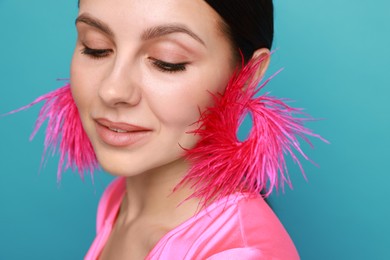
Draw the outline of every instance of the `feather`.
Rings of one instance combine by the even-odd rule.
[[[70,168],[74,171],[77,169],[81,178],[84,179],[84,173],[89,172],[93,178],[93,171],[99,167],[95,153],[88,137],[83,128],[77,107],[72,96],[70,85],[67,85],[39,97],[31,103],[7,114],[12,114],[29,108],[34,105],[43,101],[45,102],[41,109],[35,124],[35,128],[29,140],[32,140],[45,121],[48,121],[45,135],[44,150],[42,157],[42,164],[47,153],[50,152],[52,156],[58,151],[60,155],[59,163],[57,171],[57,180],[59,183],[63,172]]]
[[[294,152],[294,149],[305,158],[309,159],[301,149],[298,137],[311,144],[306,136],[316,137],[326,142],[327,141],[303,126],[304,122],[311,119],[303,117],[294,117],[294,113],[303,115],[302,110],[288,106],[283,100],[272,97],[267,93],[257,96],[258,92],[263,89],[273,76],[260,85],[254,77],[262,61],[261,59],[251,61],[239,71],[235,73],[229,82],[223,95],[213,93],[214,105],[202,112],[198,123],[200,127],[191,133],[199,136],[200,140],[193,149],[185,149],[187,159],[190,163],[190,171],[175,188],[175,191],[185,184],[190,184],[194,191],[190,198],[194,197],[201,198],[204,205],[212,201],[236,192],[263,193],[265,197],[269,196],[274,188],[283,187],[287,183],[291,188],[291,183],[288,173],[284,155],[288,153],[298,165],[305,176],[302,166]],[[254,123],[246,141],[238,141],[237,133],[244,118],[249,112]]]

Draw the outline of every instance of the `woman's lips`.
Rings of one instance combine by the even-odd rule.
[[[144,138],[150,133],[151,133],[151,129],[149,129],[142,127],[125,123],[118,123],[110,121],[106,119],[95,119],[96,124],[97,133],[101,140],[105,143],[112,146],[121,147],[131,146],[132,145]]]

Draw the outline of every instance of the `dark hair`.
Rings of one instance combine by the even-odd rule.
[[[274,21],[273,0],[205,0],[222,18],[224,22],[223,31],[225,31],[229,37],[234,47],[237,51],[238,58],[240,58],[239,50],[242,54],[245,62],[249,61],[255,51],[260,48],[266,48],[271,49],[273,40],[274,30]],[[78,0],[78,6],[80,1]]]
[[[249,61],[255,51],[260,48],[266,48],[271,49],[273,40],[274,30],[274,17],[273,4],[272,0],[205,0],[223,19],[226,25],[225,28],[235,48],[242,53],[245,62]]]

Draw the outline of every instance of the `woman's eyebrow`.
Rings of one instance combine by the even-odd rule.
[[[141,37],[141,39],[145,41],[164,36],[169,34],[176,33],[183,33],[188,35],[200,43],[205,46],[205,44],[203,40],[195,33],[189,29],[185,26],[180,24],[164,24],[166,25],[161,25],[149,28],[150,29],[145,30]]]
[[[189,29],[185,26],[180,24],[166,24],[152,27],[144,31],[141,37],[141,39],[145,41],[164,36],[169,34],[176,33],[183,33],[188,35],[200,43],[205,46],[204,41],[195,33]],[[82,14],[77,17],[75,23],[84,23],[97,29],[112,37],[114,36],[114,34],[107,24],[101,21],[86,14]]]
[[[84,23],[97,29],[101,31],[109,36],[113,37],[114,35],[114,34],[107,24],[97,19],[93,18],[86,14],[81,14],[81,15],[77,17],[75,23]]]

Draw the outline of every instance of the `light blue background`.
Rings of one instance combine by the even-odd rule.
[[[312,150],[305,146],[312,159],[319,164],[320,169],[308,163],[304,164],[309,182],[304,180],[296,166],[291,165],[290,172],[294,185],[294,190],[286,189],[285,194],[273,194],[271,204],[291,235],[303,259],[390,259],[390,188],[389,152],[390,140],[390,1],[336,0],[320,1],[302,0],[288,1],[276,0],[276,30],[275,47],[280,49],[274,55],[270,72],[285,66],[284,72],[274,79],[267,88],[275,95],[296,100],[294,106],[305,107],[308,113],[324,120],[312,122],[308,126],[332,142],[328,146],[313,139],[316,149]],[[94,237],[95,213],[98,200],[110,177],[103,173],[96,174],[94,186],[88,177],[83,183],[75,173],[66,172],[60,185],[56,183],[56,158],[49,161],[46,167],[39,173],[43,139],[43,130],[32,143],[28,141],[38,110],[36,108],[0,119],[0,259],[82,259]],[[69,65],[75,38],[74,20],[77,13],[76,0],[39,0],[35,1],[9,0],[0,0],[0,87],[0,114],[19,107],[30,102],[36,97],[61,85],[56,79],[69,77]]]

